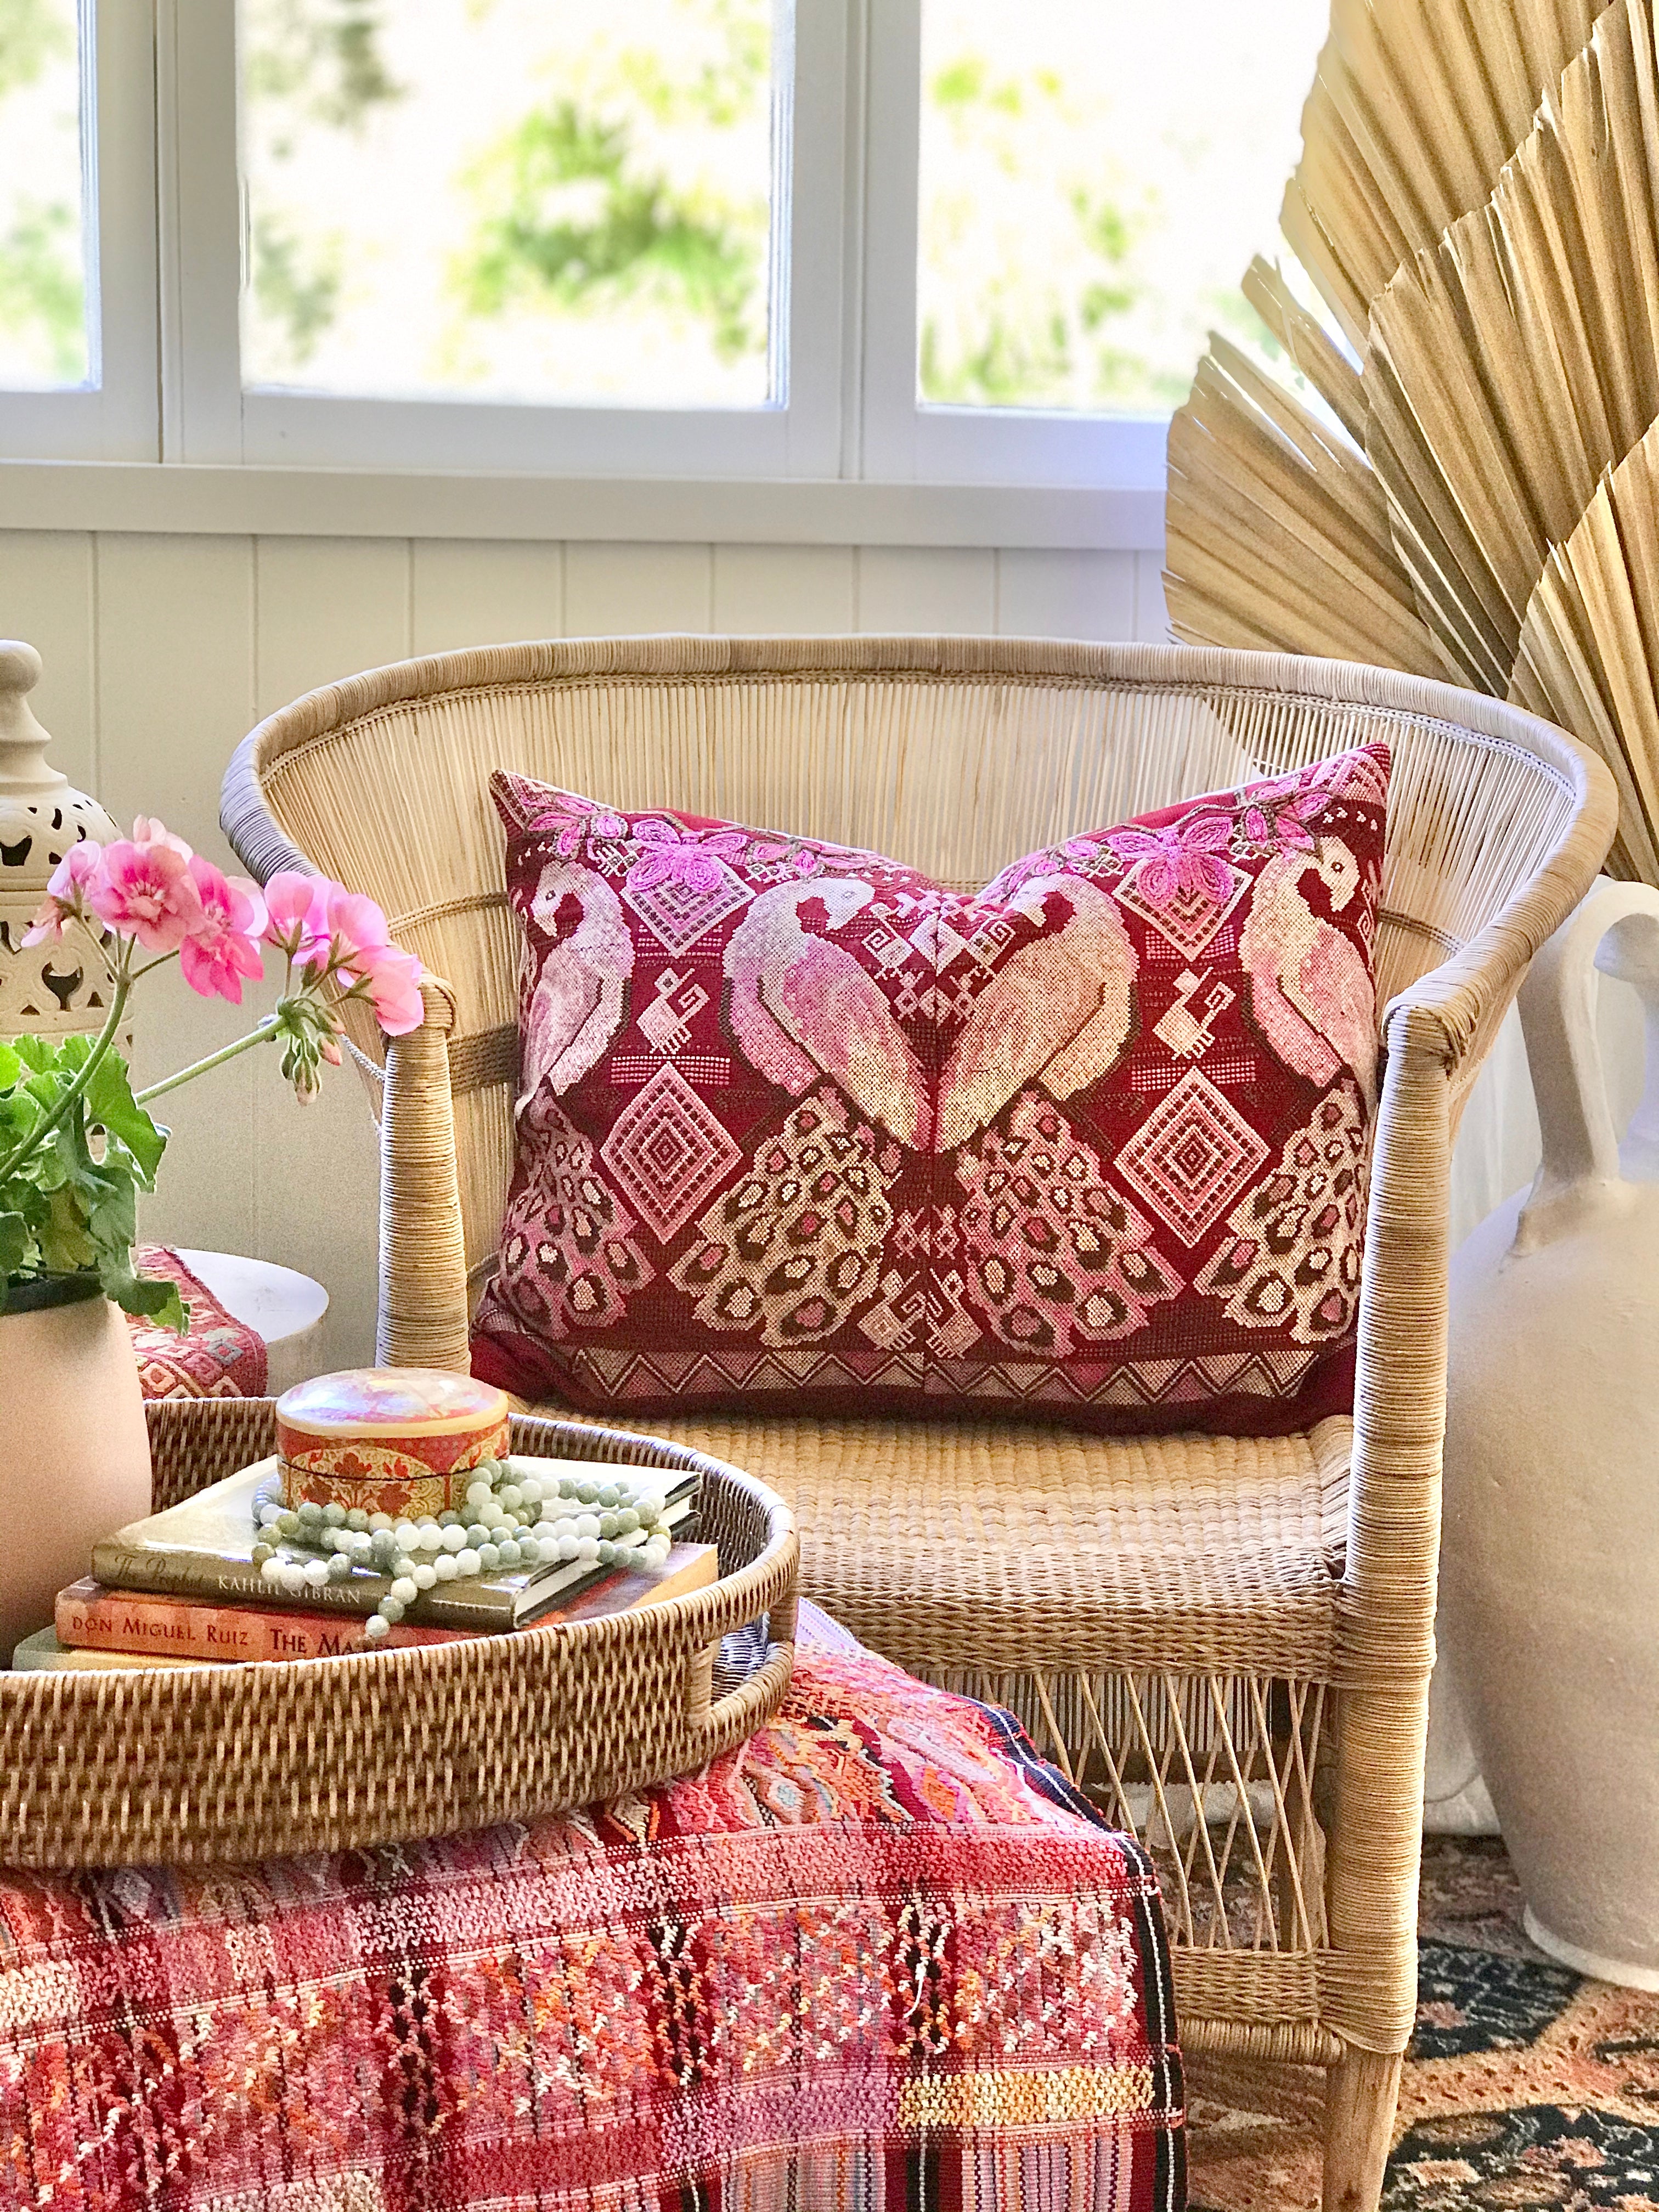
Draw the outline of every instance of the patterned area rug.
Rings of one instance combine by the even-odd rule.
[[[1431,1838],[1424,1861],[1419,2021],[1403,2082],[1398,2132],[1383,2196],[1383,2212],[1516,2212],[1516,2208],[1559,2208],[1560,2212],[1646,2212],[1659,2206],[1659,1998],[1585,1979],[1547,1960],[1521,1932],[1521,1894],[1499,1842]],[[1193,2212],[1316,2212],[1320,2194],[1321,2075],[1307,2069],[1266,2068],[1195,2056],[1188,2061]]]

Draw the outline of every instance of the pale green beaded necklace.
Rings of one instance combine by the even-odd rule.
[[[293,1596],[349,1577],[359,1569],[392,1579],[390,1589],[365,1622],[364,1637],[370,1644],[384,1639],[422,1592],[445,1582],[559,1561],[600,1568],[663,1566],[672,1545],[663,1496],[647,1485],[651,1470],[606,1469],[592,1476],[554,1473],[550,1463],[511,1454],[474,1468],[464,1505],[436,1516],[407,1520],[310,1501],[291,1509],[267,1498],[255,1509],[259,1534],[251,1556],[263,1579]]]

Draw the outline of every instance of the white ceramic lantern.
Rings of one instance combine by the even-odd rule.
[[[71,846],[88,836],[106,843],[121,834],[101,807],[46,763],[47,734],[33,714],[27,696],[40,679],[42,660],[33,647],[20,641],[0,641],[0,1039],[30,1034],[54,1037],[100,1030],[108,1015],[113,975],[105,944],[82,927],[72,927],[58,942],[25,950],[21,942],[58,861]]]

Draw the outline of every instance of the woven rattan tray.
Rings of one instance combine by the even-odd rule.
[[[307,1851],[367,1847],[560,1812],[686,1772],[750,1735],[781,1704],[792,1670],[799,1546],[791,1514],[777,1495],[733,1467],[662,1440],[540,1419],[516,1418],[511,1443],[521,1453],[696,1470],[702,1537],[718,1545],[720,1581],[655,1607],[579,1625],[326,1660],[207,1669],[0,1674],[0,1863],[56,1870],[134,1863],[202,1864]],[[274,1449],[271,1401],[167,1402],[149,1408],[155,1508],[170,1504]],[[766,1657],[746,1678],[714,1692],[720,1638],[765,1618]]]

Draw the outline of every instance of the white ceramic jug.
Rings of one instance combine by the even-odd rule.
[[[1596,889],[1538,956],[1520,995],[1521,1015],[1540,1123],[1543,1160],[1532,1188],[1495,1210],[1454,1258],[1439,1621],[1444,1655],[1524,1893],[1528,1932],[1545,1951],[1578,1970],[1644,1989],[1659,1989],[1659,893],[1637,884]],[[1615,1136],[1595,1029],[1595,968],[1632,983],[1642,998],[1646,1037],[1645,1091],[1621,1146]]]

